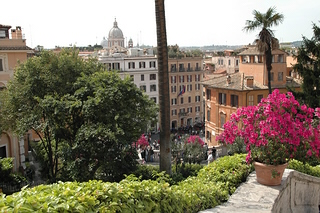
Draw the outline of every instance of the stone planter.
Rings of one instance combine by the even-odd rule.
[[[256,173],[257,182],[263,184],[263,185],[272,186],[280,185],[282,179],[283,173],[288,164],[288,163],[280,165],[275,166],[271,165],[267,165],[262,163],[256,162],[253,163]]]

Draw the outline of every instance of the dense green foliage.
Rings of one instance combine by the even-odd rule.
[[[289,161],[288,169],[293,169],[299,172],[313,176],[318,177],[320,178],[320,169],[319,165],[317,166],[312,166],[308,163],[304,163],[300,161],[296,160],[293,160]]]
[[[209,165],[202,168],[196,177],[190,177],[176,185],[171,186],[161,175],[155,180],[140,180],[132,175],[117,183],[104,182],[100,181],[78,182],[60,182],[56,184],[46,185],[42,185],[29,189],[24,189],[20,192],[9,196],[2,195],[0,202],[0,210],[8,212],[32,212],[36,211],[49,212],[169,212],[198,212],[202,210],[214,207],[227,200],[239,185],[240,183],[244,181],[253,168],[245,163],[245,155],[235,155],[233,156],[220,158]]]
[[[1,119],[1,126],[7,130],[14,130],[19,136],[32,129],[40,138],[37,148],[37,157],[41,162],[42,170],[51,183],[60,180],[68,180],[87,181],[91,179],[100,179],[106,181],[120,181],[124,175],[135,169],[137,156],[135,150],[131,147],[131,143],[137,140],[147,125],[158,116],[155,103],[151,100],[128,78],[121,79],[117,72],[105,71],[104,66],[93,59],[84,60],[78,56],[78,52],[73,49],[63,49],[59,54],[48,51],[42,51],[40,56],[30,58],[24,63],[19,65],[16,69],[13,81],[8,85],[8,89],[2,91]]]
[[[314,36],[310,39],[305,38],[307,37],[303,37],[303,41],[301,46],[298,50],[298,55],[296,55],[297,64],[294,65],[294,70],[297,71],[303,80],[302,85],[302,91],[300,92],[296,91],[292,91],[294,95],[299,101],[299,102],[307,105],[312,108],[320,107],[320,50],[320,28],[314,24],[313,29]]]
[[[25,179],[22,175],[13,172],[13,158],[0,158],[0,187],[4,193],[11,193],[14,191],[19,191],[21,187],[27,183],[26,178]]]
[[[197,176],[198,172],[203,168],[203,165],[199,164],[194,164],[185,163],[181,164],[177,164],[173,170],[171,175],[166,174],[161,172],[160,171],[158,166],[146,165],[139,165],[137,169],[132,174],[139,178],[141,180],[156,180],[160,178],[164,179],[171,185],[175,185],[184,180],[188,178],[188,177]]]

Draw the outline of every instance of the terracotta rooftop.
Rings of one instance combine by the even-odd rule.
[[[0,46],[0,50],[33,50],[33,49],[27,46],[14,46],[16,47],[10,46]]]
[[[216,88],[234,90],[242,91],[247,90],[255,90],[268,89],[268,86],[263,85],[258,82],[254,80],[253,83],[253,87],[248,87],[246,84],[246,80],[247,78],[251,78],[253,76],[245,76],[244,73],[235,73],[228,75],[231,77],[231,81],[228,85],[227,81],[227,77],[226,75],[218,77],[207,79],[209,80],[205,80],[201,83],[205,86],[207,86],[210,88]],[[287,81],[287,84],[281,86],[277,85],[276,85],[271,88],[286,88],[286,86],[295,87],[300,87],[299,83],[295,81]]]

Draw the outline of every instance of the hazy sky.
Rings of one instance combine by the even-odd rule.
[[[119,27],[123,32],[124,36],[128,41],[131,37],[134,43],[156,46],[157,40],[156,36],[155,5],[154,0],[85,0],[19,0],[11,1],[1,1],[0,24],[9,25],[13,28],[21,26],[29,47],[35,48],[38,44],[48,48],[73,45],[82,46],[100,44],[103,38],[108,36],[109,31],[113,26],[115,17]],[[284,22],[277,27],[273,28],[276,37],[282,42],[302,40],[302,36],[312,38],[312,22],[320,26],[320,0],[314,0],[199,0],[195,1],[187,0],[165,0],[165,8],[168,45],[191,46],[220,45],[240,45],[252,43],[257,36],[258,31],[247,33],[242,30],[245,25],[245,21],[253,19],[252,11],[256,10],[265,13],[269,7],[275,6],[278,12],[284,14]]]

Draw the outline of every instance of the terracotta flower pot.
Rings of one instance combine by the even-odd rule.
[[[255,162],[253,163],[255,168],[257,181],[258,182],[264,185],[273,186],[280,185],[284,171],[288,164],[288,163],[280,165],[275,166],[271,165],[269,165],[257,162]]]

